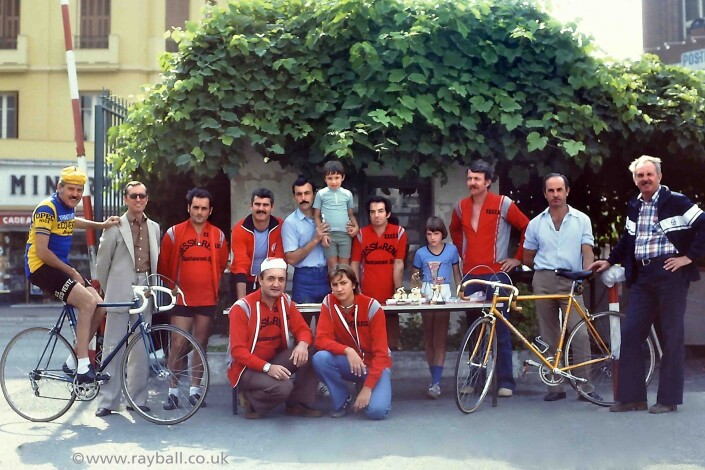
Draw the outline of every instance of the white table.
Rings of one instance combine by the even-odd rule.
[[[486,302],[480,302],[461,301],[457,302],[447,302],[444,304],[431,304],[427,303],[419,304],[408,304],[410,303],[388,305],[382,303],[382,307],[385,312],[433,313],[435,311],[462,311],[472,309],[490,308],[491,304]],[[302,313],[319,313],[321,304],[307,303],[309,304],[297,304],[298,310]]]

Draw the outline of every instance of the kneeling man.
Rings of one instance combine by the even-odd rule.
[[[282,258],[267,258],[262,263],[259,277],[260,288],[235,302],[230,311],[230,349],[231,363],[228,370],[228,375],[233,387],[239,386],[249,404],[245,417],[249,419],[260,418],[282,403],[286,401],[285,414],[293,416],[320,417],[322,412],[311,407],[314,401],[318,379],[309,362],[309,357],[313,352],[311,331],[293,302],[285,292],[287,264]],[[288,346],[289,332],[295,337],[295,346]]]

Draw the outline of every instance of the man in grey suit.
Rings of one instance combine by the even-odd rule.
[[[159,253],[160,228],[157,223],[147,218],[144,212],[148,202],[147,188],[140,181],[130,181],[125,187],[123,200],[128,210],[121,216],[120,225],[105,230],[101,237],[97,257],[98,272],[97,276],[105,295],[104,302],[122,302],[131,300],[133,296],[132,285],[144,284],[150,273],[156,273]],[[123,349],[111,362],[106,369],[113,379],[101,387],[96,416],[103,417],[120,410],[122,386],[119,370],[122,361]],[[103,352],[104,357],[112,352],[126,332],[133,319],[125,307],[108,308],[104,337]],[[133,375],[139,371],[144,375],[144,380],[140,377],[130,377],[129,384],[144,388],[134,392],[138,402],[146,402],[146,393],[144,389],[148,378],[146,368],[138,366],[137,362],[147,363],[146,351],[143,358],[135,356],[135,364],[131,363],[127,374]],[[144,313],[145,321],[151,322],[151,311],[149,307]],[[147,405],[137,403],[140,408]]]

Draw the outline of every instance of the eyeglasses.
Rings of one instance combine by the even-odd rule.
[[[131,193],[133,194],[128,194],[127,197],[133,200],[138,199],[147,199],[148,197],[148,195],[144,193]]]

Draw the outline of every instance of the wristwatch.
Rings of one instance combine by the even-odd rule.
[[[269,363],[267,362],[263,367],[263,371],[264,373],[268,373],[271,367],[271,363]]]

